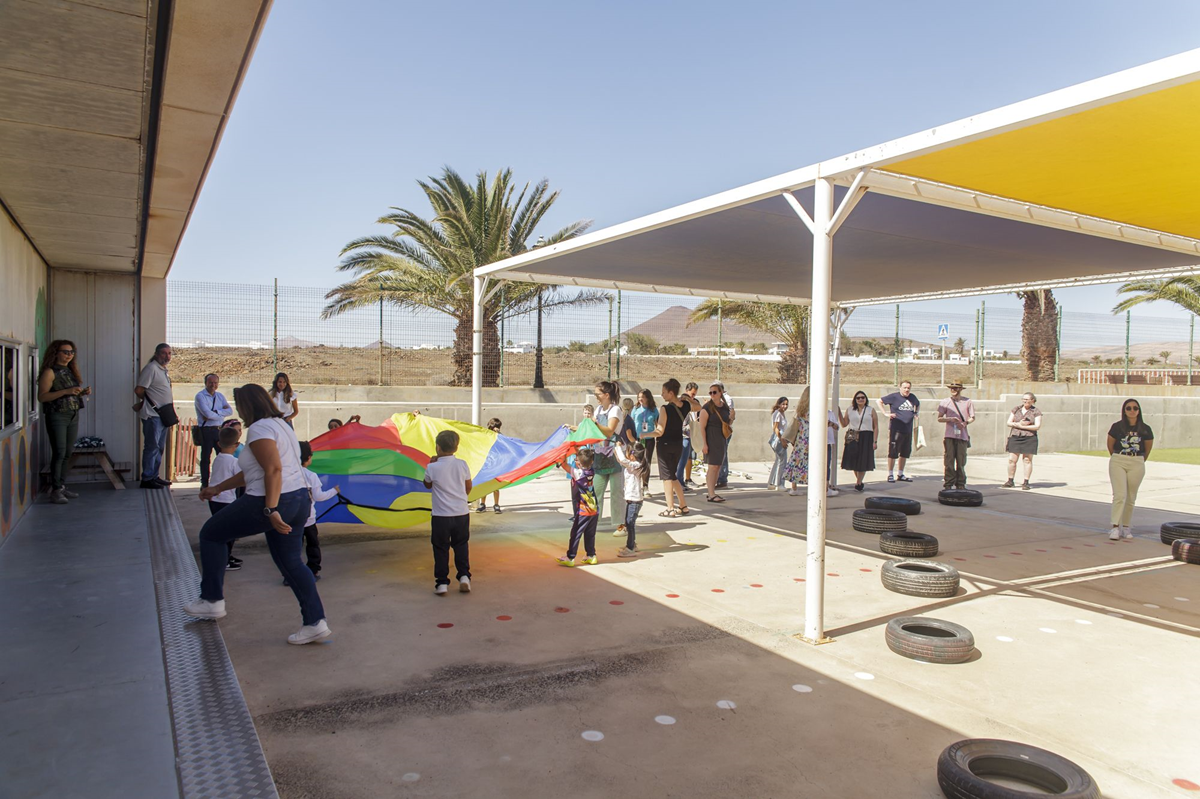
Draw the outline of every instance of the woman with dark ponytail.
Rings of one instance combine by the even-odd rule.
[[[607,437],[606,441],[596,444],[594,448],[595,457],[593,466],[594,474],[593,484],[597,503],[598,523],[603,514],[605,490],[609,490],[609,503],[611,524],[616,528],[621,517],[619,506],[623,492],[622,469],[614,454],[614,446],[618,439],[618,433],[622,425],[623,411],[620,404],[620,394],[618,386],[610,381],[600,381],[595,385],[594,393],[597,403],[592,419]]]
[[[1145,474],[1145,463],[1153,446],[1154,434],[1150,427],[1143,422],[1139,401],[1128,398],[1123,404],[1121,419],[1110,427],[1107,438],[1107,446],[1110,456],[1108,470],[1113,493],[1110,540],[1132,539],[1130,527],[1133,509],[1138,490]]]

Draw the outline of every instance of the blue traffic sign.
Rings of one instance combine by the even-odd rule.
[[[949,329],[948,324],[938,324],[938,332],[937,337],[940,339],[945,340],[949,338]]]

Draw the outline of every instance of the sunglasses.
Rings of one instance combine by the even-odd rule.
[[[1135,405],[1128,405],[1124,407],[1125,412],[1126,411],[1136,410],[1140,411],[1140,407]]]
[[[719,391],[711,391],[709,392],[710,396],[717,396],[721,394],[721,392]]]
[[[58,352],[61,354],[66,354],[71,355],[75,354],[75,350],[69,349],[60,349]]]

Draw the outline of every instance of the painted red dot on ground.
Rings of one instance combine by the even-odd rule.
[[[954,557],[953,559],[957,561],[961,561],[964,562],[968,559],[960,557]]]
[[[998,557],[995,555],[989,554],[985,554],[984,556],[985,558],[994,559]]]
[[[804,582],[807,580],[804,578],[792,578],[797,582]]]
[[[860,572],[864,572],[868,573],[872,571],[872,569],[868,568],[859,568]]]
[[[555,610],[556,613],[566,613],[570,612],[569,608],[563,607],[556,607]]]
[[[765,587],[761,584],[750,584],[750,587],[755,588],[762,588]]]
[[[718,593],[723,593],[725,589],[713,588],[715,589],[711,589],[711,592]]]
[[[1070,546],[1063,546],[1060,548],[1065,549],[1069,550],[1074,548]]]
[[[441,623],[437,624],[438,629],[439,628],[445,629],[452,628],[454,625],[451,623]]]
[[[1189,791],[1200,791],[1200,785],[1187,779],[1175,779],[1171,782],[1176,786]]]
[[[508,615],[501,615],[496,617],[496,620],[501,621],[507,621],[512,620],[512,617]]]
[[[1012,552],[1008,553],[1011,555],[1020,556],[1024,554],[1020,552],[1019,552]]]
[[[624,604],[624,602],[619,600],[613,600],[609,602],[610,605],[619,606]]]
[[[671,593],[664,595],[668,598],[679,598],[680,596],[679,594]]]
[[[829,572],[831,573],[827,573],[827,576],[832,577],[837,577],[841,574],[833,572]]]
[[[1041,549],[1036,549],[1035,551],[1043,553],[1045,553],[1049,550]]]
[[[1093,547],[1093,548],[1097,545],[1089,543],[1085,543],[1084,546],[1087,547]]]

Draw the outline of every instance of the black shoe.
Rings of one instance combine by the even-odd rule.
[[[168,487],[172,485],[171,481],[170,481],[157,477],[153,480],[163,487]]]
[[[1023,491],[1024,490],[1031,490],[1031,487],[1028,481],[1024,481],[1021,487]]]
[[[239,570],[243,567],[240,561],[236,562],[234,560],[230,559],[227,563],[226,571],[234,571]]]
[[[855,486],[855,490],[859,492],[864,492],[865,488],[864,484],[860,483]]]
[[[231,563],[237,564],[239,566],[243,564],[243,560],[239,558],[233,556],[229,556],[228,561]]]
[[[287,578],[283,578],[282,585],[286,587],[290,587],[290,583]]]
[[[719,482],[715,487],[715,488],[719,489],[728,487],[728,483],[726,482]]]
[[[314,581],[320,581],[322,576],[318,573],[314,573]]]
[[[1011,478],[1006,481],[1006,482],[1002,484],[1002,487],[1011,488],[1015,487],[1014,480]]]
[[[165,487],[155,480],[143,480],[139,482],[139,487],[143,489],[161,489]]]
[[[913,478],[910,477],[903,474],[900,474],[897,478],[898,481],[905,482],[913,482]]]

